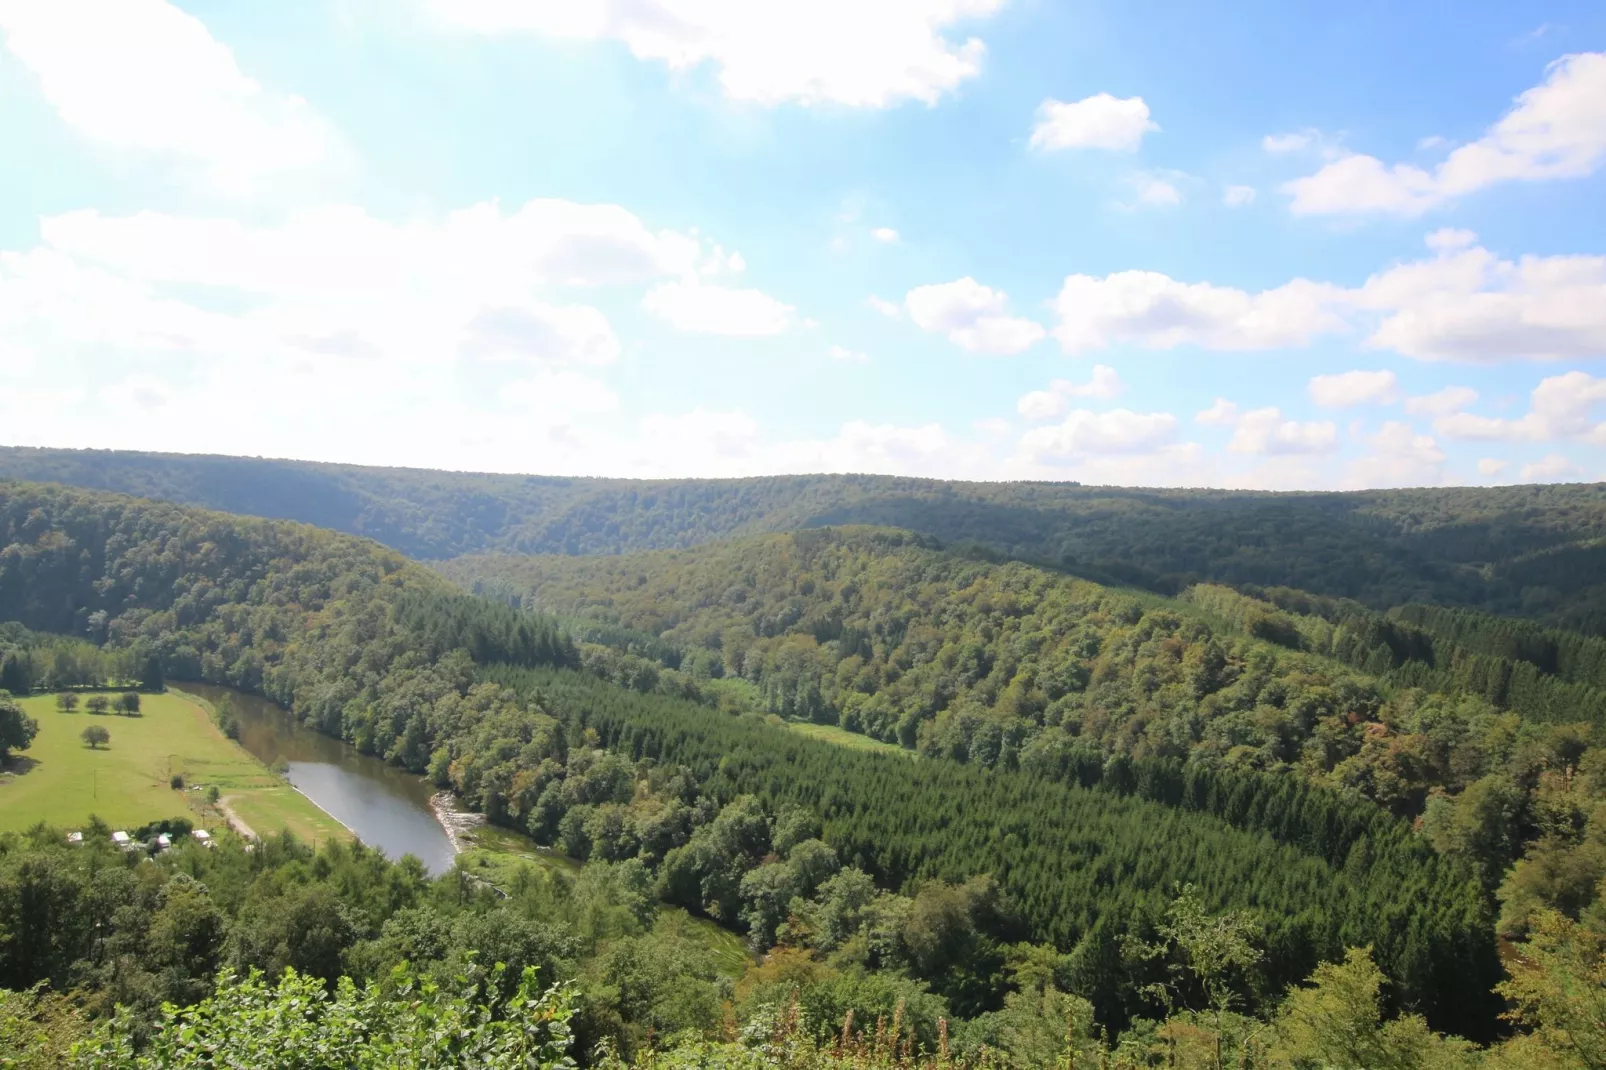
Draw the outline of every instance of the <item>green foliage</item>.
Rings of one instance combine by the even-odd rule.
[[[40,986],[23,992],[14,992],[0,989],[0,1066],[8,1070],[55,1070],[67,1064],[72,1047],[87,1038],[91,1028],[82,1011],[70,998]]]
[[[91,724],[81,732],[80,737],[92,750],[110,744],[110,731],[103,726]]]
[[[12,750],[27,750],[38,731],[37,721],[25,715],[21,707],[8,692],[0,690],[0,763],[4,762]]]
[[[344,977],[331,993],[323,982],[288,971],[273,985],[255,972],[244,978],[221,974],[215,994],[190,1007],[164,1007],[162,1022],[147,1044],[137,1046],[138,1024],[125,1018],[112,1023],[107,1035],[80,1045],[74,1052],[75,1064],[86,1067],[173,1068],[216,1066],[218,1053],[225,1053],[229,1065],[302,1070],[481,1068],[566,1068],[576,1066],[568,1054],[573,1000],[563,988],[537,989],[535,969],[525,971],[516,991],[507,1000],[497,997],[501,968],[449,984],[416,977],[406,966],[398,966],[387,978],[360,986]]]
[[[0,623],[0,688],[20,697],[36,690],[109,686],[132,675],[133,664],[128,652],[104,649],[83,639],[31,631],[15,621]],[[91,630],[104,629],[104,617],[89,621]]]
[[[553,670],[502,670],[488,675],[545,709],[562,711],[571,736],[588,731],[617,755],[685,769],[720,800],[750,795],[773,813],[795,805],[821,815],[824,840],[841,859],[890,889],[992,873],[1033,938],[1075,951],[1086,964],[1079,993],[1092,1000],[1106,1021],[1118,1021],[1144,1008],[1134,989],[1147,981],[1141,964],[1099,957],[1112,933],[1154,931],[1176,885],[1193,882],[1211,910],[1254,906],[1266,921],[1266,979],[1271,990],[1304,976],[1318,959],[1372,942],[1404,998],[1470,1034],[1486,1031],[1493,1015],[1486,996],[1498,972],[1481,893],[1458,866],[1441,861],[1404,825],[1371,808],[1293,779],[1163,760],[1094,763],[1089,780],[937,762],[919,762],[817,742],[751,718],[733,718],[702,706],[652,695],[630,695],[577,673]],[[723,818],[726,831],[708,830],[663,863],[667,897],[729,920],[741,912],[741,880],[768,847],[755,822]],[[972,983],[957,969],[950,979],[961,987]]]
[[[1509,1018],[1534,1030],[1534,1042],[1557,1053],[1573,1065],[1598,1070],[1606,1065],[1606,937],[1600,930],[1578,925],[1555,913],[1544,913],[1537,918],[1532,938],[1512,967],[1510,978],[1498,987],[1512,1006]]]

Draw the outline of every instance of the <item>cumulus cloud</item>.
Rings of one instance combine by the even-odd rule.
[[[1139,413],[1122,408],[1100,413],[1080,408],[1069,412],[1061,423],[1027,430],[1019,441],[1022,456],[1039,463],[1053,463],[1090,455],[1148,453],[1170,443],[1175,437],[1178,420],[1170,413]]]
[[[1504,472],[1509,466],[1508,461],[1492,458],[1480,458],[1477,462],[1477,470],[1481,476],[1494,477]]]
[[[1582,476],[1583,470],[1568,458],[1559,454],[1550,454],[1538,461],[1522,466],[1521,475],[1524,482],[1561,482],[1570,481]]]
[[[1544,379],[1532,391],[1529,412],[1517,419],[1489,417],[1465,412],[1454,412],[1436,419],[1434,429],[1448,438],[1478,441],[1535,441],[1579,440],[1606,445],[1606,425],[1596,421],[1598,407],[1606,400],[1606,379],[1593,377],[1581,371],[1573,371]]]
[[[1606,256],[1526,256],[1515,262],[1500,259],[1462,233],[1454,244],[1441,243],[1434,259],[1398,265],[1371,277],[1354,296],[1357,307],[1386,314],[1368,343],[1424,360],[1461,360],[1489,362],[1511,359],[1572,359],[1606,354]]]
[[[1134,192],[1134,202],[1120,206],[1127,209],[1173,207],[1182,204],[1183,194],[1179,184],[1189,176],[1181,172],[1166,171],[1162,172],[1138,172],[1128,177],[1127,182]]]
[[[1444,482],[1443,466],[1446,455],[1432,436],[1420,433],[1404,422],[1390,421],[1384,423],[1377,433],[1364,439],[1373,452],[1350,463],[1348,475],[1348,485],[1359,488],[1417,486],[1435,485]]]
[[[1106,348],[1113,343],[1129,342],[1153,349],[1171,349],[1185,344],[1210,349],[1263,349],[1304,345],[1318,334],[1346,329],[1346,322],[1333,307],[1344,298],[1341,289],[1300,279],[1278,288],[1255,293],[1204,283],[1183,283],[1157,272],[1123,271],[1100,278],[1084,275],[1067,276],[1054,305],[1061,321],[1053,333],[1067,352]]]
[[[890,227],[881,227],[873,229],[871,233],[873,238],[879,242],[886,244],[895,244],[899,242],[900,238],[898,231]]]
[[[606,318],[599,310],[586,306],[556,306],[534,301],[523,306],[488,309],[474,316],[467,325],[461,351],[466,356],[491,362],[520,363],[528,362],[591,365],[606,365],[616,360],[621,350],[620,342]]]
[[[154,297],[157,289],[178,284],[236,293],[251,309],[241,316],[222,317],[191,308],[187,318],[252,336],[251,345],[215,346],[238,354],[266,345],[291,346],[325,354],[415,354],[429,360],[454,351],[492,364],[518,358],[586,364],[608,363],[621,347],[599,309],[535,296],[586,288],[659,282],[642,301],[648,311],[679,330],[749,337],[779,334],[796,322],[793,308],[756,289],[730,287],[707,281],[745,269],[741,256],[692,234],[651,229],[624,207],[544,199],[509,212],[494,204],[481,204],[436,218],[398,223],[374,218],[358,207],[334,206],[292,213],[277,226],[148,212],[120,218],[84,210],[42,220],[44,251],[82,269],[77,277],[103,289],[112,278]],[[33,269],[61,276],[66,269],[36,257]]]
[[[1045,336],[1044,328],[1033,320],[1007,314],[1008,300],[1004,293],[980,284],[968,276],[949,283],[922,286],[910,290],[906,296],[905,307],[912,321],[923,330],[942,333],[953,343],[970,352],[993,355],[1010,355],[1027,349]]]
[[[1033,391],[1021,397],[1017,404],[1017,411],[1028,420],[1039,421],[1062,416],[1069,410],[1071,400],[1079,398],[1109,399],[1119,395],[1126,387],[1114,369],[1105,365],[1095,365],[1088,382],[1078,383],[1064,379],[1054,379],[1046,390]]]
[[[82,260],[153,281],[213,285],[253,292],[313,297],[331,293],[400,298],[466,291],[524,293],[532,285],[601,285],[640,282],[669,275],[686,275],[729,260],[691,234],[651,230],[636,215],[619,206],[537,198],[508,213],[495,203],[482,203],[438,218],[399,223],[379,219],[354,206],[331,206],[292,213],[281,225],[259,226],[226,219],[147,212],[112,218],[95,211],[77,211],[43,219],[40,230],[46,244]]]
[[[1543,82],[1520,95],[1512,108],[1477,140],[1456,149],[1431,170],[1406,163],[1387,164],[1373,156],[1354,154],[1334,160],[1316,173],[1287,183],[1282,189],[1290,195],[1292,212],[1304,215],[1346,215],[1376,213],[1415,217],[1454,198],[1503,182],[1579,177],[1593,173],[1606,156],[1606,53],[1584,53],[1565,56],[1549,67]]]
[[[1324,453],[1337,448],[1337,428],[1331,421],[1303,422],[1284,419],[1278,408],[1270,407],[1248,411],[1237,418],[1235,433],[1227,445],[1230,452],[1275,455]]]
[[[648,312],[681,331],[739,337],[761,337],[781,334],[793,327],[795,309],[756,289],[727,287],[696,281],[675,281],[661,284],[648,291],[641,303]]]
[[[505,0],[424,0],[444,24],[477,33],[531,32],[560,38],[621,40],[637,59],[660,61],[676,72],[707,64],[717,69],[719,82],[728,98],[768,105],[792,102],[880,108],[911,100],[932,104],[979,74],[987,48],[981,39],[963,34],[960,26],[991,16],[1004,0],[879,0],[871,5],[849,0],[642,0],[574,0],[522,3]]]
[[[0,26],[10,50],[36,78],[40,90],[64,121],[90,141],[114,151],[171,164],[213,193],[235,197],[257,197],[298,183],[319,182],[349,167],[349,153],[335,128],[299,97],[271,91],[241,71],[230,48],[216,40],[197,18],[162,0],[0,0]]]
[[[1237,422],[1239,412],[1238,405],[1226,399],[1217,397],[1210,407],[1197,413],[1194,418],[1195,422],[1209,426],[1229,426]]]
[[[1031,147],[1044,151],[1089,148],[1135,153],[1146,133],[1159,132],[1160,127],[1151,120],[1149,108],[1141,97],[1117,98],[1107,93],[1101,93],[1070,103],[1047,98],[1039,107],[1030,141]]]
[[[1338,374],[1318,375],[1309,380],[1308,391],[1314,403],[1325,408],[1342,408],[1365,404],[1389,404],[1397,399],[1397,378],[1394,372],[1387,370],[1368,371],[1359,370]]]
[[[1479,396],[1478,392],[1472,388],[1461,386],[1449,386],[1433,393],[1407,398],[1404,404],[1405,410],[1408,414],[1442,416],[1463,410],[1477,401]]]
[[[1229,207],[1242,207],[1253,203],[1257,197],[1257,192],[1254,187],[1243,185],[1230,185],[1225,188],[1223,195],[1223,204]]]
[[[1321,335],[1365,328],[1367,347],[1386,348],[1416,359],[1491,362],[1515,359],[1585,359],[1606,354],[1606,256],[1528,256],[1515,261],[1503,260],[1479,245],[1469,232],[1437,232],[1431,238],[1436,253],[1427,259],[1392,265],[1353,289],[1299,278],[1269,290],[1249,291],[1203,282],[1184,282],[1156,272],[1124,271],[1103,277],[1067,276],[1055,304],[1060,323],[1053,332],[1067,351],[1077,352],[1123,342],[1160,350],[1189,345],[1218,350],[1251,350],[1305,346]]]
[[[1262,149],[1268,153],[1279,155],[1302,151],[1319,142],[1320,136],[1314,129],[1281,134],[1267,135],[1262,139]]]
[[[902,307],[897,303],[872,294],[866,300],[866,305],[883,316],[894,319],[899,318],[902,313]]]

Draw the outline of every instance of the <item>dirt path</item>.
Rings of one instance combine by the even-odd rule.
[[[260,839],[251,827],[238,816],[229,804],[232,796],[220,798],[217,805],[233,830],[242,837],[251,840]]]

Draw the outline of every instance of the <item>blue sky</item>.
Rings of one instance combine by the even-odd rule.
[[[648,476],[863,470],[961,478],[1302,488],[1601,479],[1606,470],[1606,98],[1606,11],[1598,3],[1230,4],[937,0],[298,0],[276,3],[118,0],[0,0],[0,387],[7,444],[216,452],[481,470]]]

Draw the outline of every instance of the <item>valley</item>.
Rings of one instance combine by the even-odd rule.
[[[1047,1050],[1139,1066],[1156,1045],[1204,1028],[1237,1060],[1270,1059],[1263,1032],[1295,1045],[1299,999],[1329,999],[1344,984],[1386,988],[1365,1029],[1408,1029],[1443,1055],[1500,1065],[1536,1042],[1499,1017],[1524,990],[1596,939],[1602,792],[1597,638],[1545,625],[1411,602],[1382,609],[1289,587],[1197,583],[1167,595],[890,527],[822,527],[620,555],[482,555],[423,566],[372,542],[307,526],[57,486],[0,483],[0,676],[22,690],[18,715],[37,725],[1,793],[0,919],[80,901],[100,928],[62,927],[46,947],[0,943],[0,989],[105,971],[90,989],[124,1000],[201,999],[225,968],[373,981],[390,968],[478,956],[574,985],[573,1029],[650,1060],[719,1040],[720,1025],[802,1006],[796,1042],[824,1055],[846,1018],[898,1020],[911,1045],[934,1052],[944,1031],[967,1060],[1000,1048],[1029,1064]],[[96,914],[90,881],[109,845],[63,842],[91,814],[132,825],[186,815],[221,832],[229,812],[259,837],[254,855],[226,835],[213,850],[187,843],[121,876],[167,889],[132,912]],[[192,965],[176,969],[160,947],[109,960],[94,936],[163,926],[180,878],[202,881],[210,928]],[[135,673],[167,682],[132,718],[56,710],[62,683]],[[488,821],[457,855],[429,805],[441,790]],[[1222,932],[1232,964],[1208,973],[1198,951],[1205,932]],[[110,729],[104,748],[76,738],[90,718]],[[63,891],[32,897],[44,865]],[[92,1012],[78,1030],[109,1035]]]

